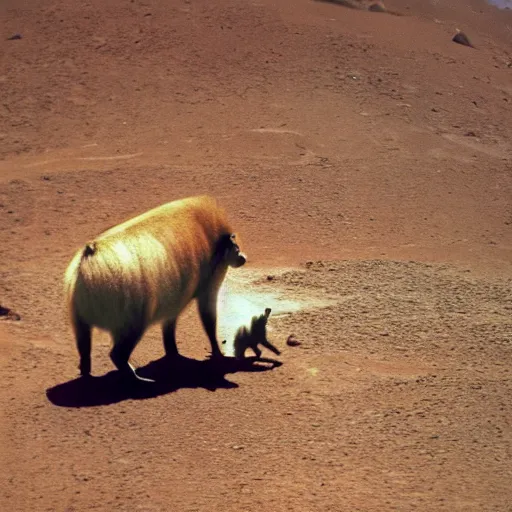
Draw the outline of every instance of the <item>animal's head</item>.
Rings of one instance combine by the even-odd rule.
[[[247,259],[246,255],[241,251],[239,246],[236,241],[236,237],[235,234],[230,234],[228,235],[224,235],[220,241],[219,254],[220,259],[230,266],[234,268],[238,268],[242,266],[246,263]]]
[[[256,315],[252,317],[250,328],[251,334],[255,336],[261,340],[266,340],[267,322],[269,317],[271,313],[271,308],[266,308],[264,314],[260,315]]]

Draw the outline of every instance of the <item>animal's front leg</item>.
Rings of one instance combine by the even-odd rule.
[[[255,345],[251,347],[255,354],[258,359],[261,357],[262,351]]]
[[[260,344],[272,351],[274,354],[279,355],[282,353],[272,344],[267,340],[265,339],[260,341]]]
[[[211,345],[212,355],[211,353],[212,358],[219,358],[223,356],[218,344],[216,331],[217,323],[217,309],[216,304],[217,298],[216,294],[211,293],[207,293],[199,296],[198,301],[199,312],[202,323]]]
[[[166,355],[169,359],[175,358],[179,355],[176,342],[176,324],[177,322],[175,318],[174,320],[170,320],[164,323],[162,330],[163,338],[163,342]]]

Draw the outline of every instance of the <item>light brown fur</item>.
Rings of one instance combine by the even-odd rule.
[[[136,344],[150,325],[160,322],[163,326],[164,345],[169,356],[177,354],[174,336],[176,320],[185,307],[196,297],[198,301],[200,315],[212,346],[212,354],[216,356],[220,354],[216,337],[216,308],[218,291],[229,266],[242,266],[246,258],[240,253],[224,211],[212,197],[198,196],[167,203],[105,231],[76,253],[65,274],[65,291],[72,325],[74,329],[81,360],[81,373],[86,376],[90,371],[90,328],[97,327],[111,332],[114,344],[111,356],[118,369],[125,370],[129,367],[128,359]]]

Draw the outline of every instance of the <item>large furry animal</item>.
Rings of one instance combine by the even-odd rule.
[[[73,258],[65,274],[65,290],[70,317],[80,358],[79,372],[85,377],[91,373],[91,328],[96,327],[110,332],[114,341],[110,356],[115,365],[124,375],[141,380],[129,362],[130,355],[148,327],[158,322],[162,325],[164,347],[167,356],[172,357],[178,354],[175,336],[177,317],[193,299],[197,299],[199,312],[202,323],[211,344],[212,357],[221,356],[216,334],[218,292],[229,266],[237,268],[245,264],[246,256],[241,252],[223,209],[210,196],[197,196],[171,202],[151,210],[106,231],[80,249]]]
[[[264,314],[260,315],[256,315],[252,317],[250,325],[247,326],[243,325],[236,332],[234,340],[234,346],[235,358],[242,359],[245,357],[245,352],[250,347],[258,359],[261,357],[262,352],[258,345],[262,345],[277,355],[282,353],[268,341],[266,330],[267,323],[271,312],[271,308],[266,308]]]

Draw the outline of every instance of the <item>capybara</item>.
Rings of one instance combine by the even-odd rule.
[[[202,323],[211,344],[212,358],[221,356],[216,334],[217,318],[217,295],[229,266],[236,268],[245,264],[246,256],[241,252],[224,211],[211,196],[197,196],[174,201],[155,208],[106,231],[82,247],[75,255],[65,273],[65,290],[70,317],[80,358],[80,372],[84,377],[91,374],[91,329],[95,327],[111,332],[113,344],[110,356],[116,367],[126,376],[141,380],[129,362],[130,355],[148,327],[157,323],[161,323],[166,356],[171,357],[178,355],[175,336],[176,323],[180,314],[193,299],[197,299],[199,312]]]

